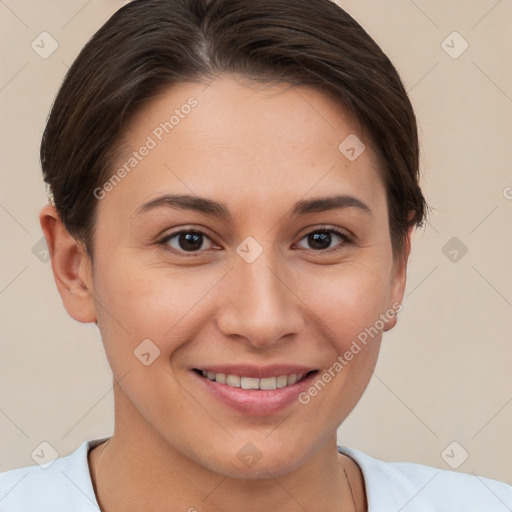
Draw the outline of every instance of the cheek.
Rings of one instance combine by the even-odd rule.
[[[95,293],[102,307],[98,307],[98,324],[103,335],[106,348],[117,358],[128,358],[143,340],[149,339],[157,346],[163,356],[168,356],[183,344],[186,340],[194,337],[192,330],[198,326],[197,316],[202,310],[202,301],[209,290],[213,289],[220,276],[215,273],[198,272],[188,268],[172,269],[161,266],[145,266],[127,252],[126,256],[115,258],[116,264],[109,263],[97,269],[95,276]]]
[[[95,292],[101,305],[98,309],[98,325],[101,332],[105,350],[112,371],[126,395],[141,414],[149,418],[157,411],[167,411],[169,406],[169,396],[174,397],[174,407],[179,406],[183,391],[171,374],[168,364],[170,355],[176,352],[186,340],[194,336],[188,332],[184,332],[181,320],[187,317],[193,304],[199,300],[200,296],[199,290],[192,291],[183,285],[183,279],[176,279],[163,269],[144,270],[136,265],[128,258],[116,257],[95,272]],[[153,398],[147,401],[148,394]]]
[[[387,311],[390,287],[389,278],[389,270],[384,263],[380,265],[375,262],[365,265],[358,262],[341,266],[329,275],[304,277],[301,291],[302,297],[307,297],[307,308],[313,313],[312,320],[323,332],[323,343],[317,348],[325,353],[324,365],[317,379],[301,398],[306,407],[314,407],[316,420],[328,431],[337,427],[350,412],[359,400],[370,380],[378,358],[383,327],[381,317]]]
[[[346,350],[353,340],[357,339],[361,332],[375,325],[379,318],[387,310],[390,292],[389,269],[382,265],[367,265],[356,262],[345,266],[341,266],[329,275],[304,277],[301,293],[303,297],[307,297],[308,307],[322,319],[327,327],[326,336],[330,339],[334,339],[338,353]]]

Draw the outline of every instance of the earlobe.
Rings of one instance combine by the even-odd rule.
[[[55,207],[51,205],[47,205],[42,208],[39,216],[40,222],[49,250],[54,278],[65,308],[69,315],[77,321],[85,323],[91,323],[96,321],[96,313],[94,305],[92,285],[92,267],[90,259],[82,243],[74,238],[65,228]]]

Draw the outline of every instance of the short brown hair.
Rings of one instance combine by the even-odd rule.
[[[423,224],[427,206],[419,185],[419,147],[415,114],[397,71],[378,45],[348,13],[329,0],[135,0],[118,10],[96,33],[84,47],[69,70],[55,100],[43,135],[40,154],[44,178],[61,219],[69,233],[83,241],[91,257],[97,198],[92,192],[111,175],[117,143],[123,135],[129,121],[145,103],[175,83],[197,81],[226,72],[264,82],[275,81],[311,86],[331,91],[339,101],[363,126],[382,164],[382,175],[386,186],[392,246],[395,256],[402,254],[409,227]]]

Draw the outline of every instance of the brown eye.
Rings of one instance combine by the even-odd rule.
[[[167,245],[177,252],[196,252],[210,248],[213,244],[207,235],[201,231],[197,230],[184,230],[171,234],[163,239],[160,243]],[[210,243],[210,247],[204,247],[205,240]]]
[[[316,251],[323,251],[330,250],[337,246],[343,246],[346,244],[351,242],[350,238],[343,232],[332,228],[327,229],[320,229],[309,233],[301,240],[306,240],[309,246],[305,249],[312,249]],[[333,247],[330,245],[338,239],[338,244]]]

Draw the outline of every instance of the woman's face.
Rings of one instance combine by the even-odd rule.
[[[123,154],[118,157],[113,170],[118,177],[94,194],[98,196],[93,271],[87,278],[106,352],[115,377],[116,428],[128,436],[152,436],[165,446],[217,472],[247,477],[288,472],[326,445],[362,395],[376,363],[382,332],[394,326],[393,314],[403,294],[405,267],[393,261],[385,190],[375,155],[354,121],[332,99],[315,89],[242,83],[223,75],[208,86],[190,83],[177,85],[144,108],[127,130]],[[293,384],[296,375],[304,374],[302,380]],[[270,389],[242,389],[257,386]]]

